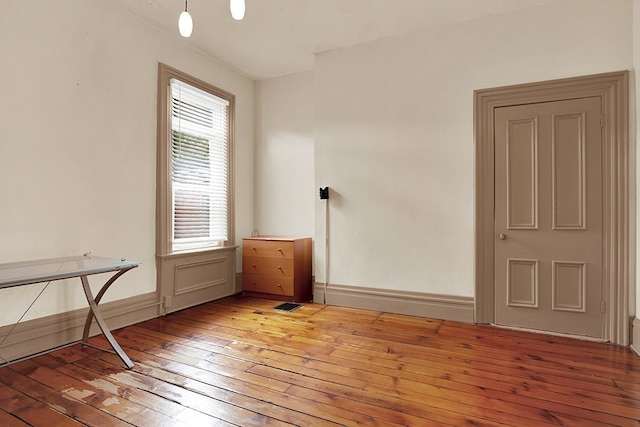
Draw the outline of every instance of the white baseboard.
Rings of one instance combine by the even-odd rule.
[[[465,297],[371,288],[329,284],[326,288],[326,296],[324,283],[314,283],[314,302],[332,305],[402,314],[472,323],[474,318],[474,299],[470,297]]]
[[[71,343],[81,339],[88,310],[89,309],[79,309],[19,323],[0,348],[0,363],[17,359]],[[158,317],[159,313],[158,295],[154,292],[107,303],[100,304],[100,311],[110,329],[113,330],[136,323]],[[4,338],[14,325],[8,325],[0,328],[0,339]],[[93,337],[101,331],[94,320],[90,333]]]
[[[632,342],[630,347],[634,351],[640,356],[640,318],[636,317],[633,319],[632,328]]]

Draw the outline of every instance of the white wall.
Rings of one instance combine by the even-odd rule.
[[[162,61],[236,94],[236,235],[238,239],[259,227],[264,234],[314,234],[315,269],[318,282],[324,281],[324,202],[316,197],[319,186],[332,186],[330,220],[330,283],[466,296],[473,296],[473,172],[472,95],[474,89],[632,68],[639,65],[638,0],[620,0],[568,0],[526,11],[499,15],[334,52],[318,54],[316,71],[256,83],[256,158],[254,154],[254,83],[191,49],[178,35],[159,31],[108,2],[98,0],[8,1],[0,15],[0,52],[4,102],[0,103],[0,124],[3,131],[0,146],[0,262],[89,252],[141,260],[144,265],[122,277],[105,298],[110,301],[155,290],[155,183],[156,65]],[[55,284],[38,302],[29,318],[86,306],[75,282]],[[37,289],[22,289],[0,291],[0,325],[12,322]],[[632,50],[632,15],[635,19],[635,57]],[[258,192],[253,205],[254,165]],[[636,312],[640,312],[640,295],[636,296]]]
[[[262,234],[294,236],[314,236],[314,202],[318,195],[318,189],[314,187],[313,169],[314,137],[313,133],[314,113],[313,72],[309,71],[271,79],[263,80],[256,83],[256,119],[255,202],[255,227]]]
[[[253,162],[253,83],[189,47],[177,34],[162,32],[105,0],[33,0],[4,2],[0,20],[0,78],[2,82],[0,162],[0,262],[81,254],[85,252],[142,261],[142,266],[122,276],[105,297],[105,301],[153,292],[156,286],[155,251],[155,186],[157,64],[162,61],[237,95],[236,130],[236,226],[238,235],[246,234],[252,227],[253,171],[243,166]],[[53,283],[26,318],[38,317],[86,306],[78,281]],[[42,285],[0,291],[0,325],[14,322]]]
[[[613,0],[566,0],[528,10],[493,16],[346,49],[321,53],[316,56],[315,81],[316,114],[315,167],[316,187],[328,185],[332,188],[330,208],[330,283],[461,296],[474,296],[474,218],[473,91],[477,89],[627,69],[632,68],[632,2]],[[316,204],[316,281],[324,282],[324,248],[320,245],[324,228],[324,205],[318,200]]]

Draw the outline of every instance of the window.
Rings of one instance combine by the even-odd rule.
[[[172,250],[217,246],[228,240],[227,227],[227,206],[228,108],[229,103],[224,99],[202,91],[175,78],[170,81],[171,105],[171,175],[172,197]]]
[[[158,231],[159,253],[164,254],[186,250],[220,247],[232,242],[231,185],[230,154],[232,150],[232,132],[234,97],[230,94],[178,71],[161,64],[159,72],[158,193]]]

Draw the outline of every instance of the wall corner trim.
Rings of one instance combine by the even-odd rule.
[[[474,317],[474,299],[470,297],[434,294],[354,286],[328,284],[326,288],[326,296],[324,283],[314,283],[314,302],[337,306],[378,311],[456,321],[468,323],[473,323]]]
[[[631,336],[632,341],[630,346],[633,351],[640,356],[640,318],[634,316],[632,324],[632,338]]]

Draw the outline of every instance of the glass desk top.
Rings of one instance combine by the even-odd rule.
[[[76,277],[129,269],[139,266],[141,263],[123,259],[109,258],[90,255],[80,255],[68,257],[46,259],[0,264],[0,289],[28,284],[52,281]]]

